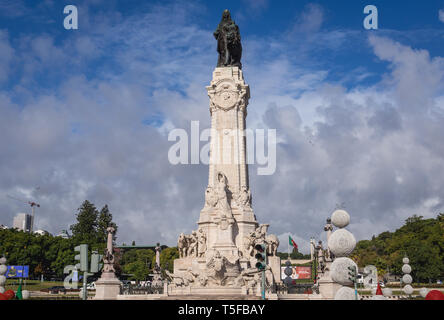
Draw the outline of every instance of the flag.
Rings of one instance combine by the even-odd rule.
[[[377,286],[376,295],[383,295],[379,282],[378,282]]]
[[[291,245],[296,249],[298,249],[298,246],[297,245],[291,237],[290,235],[289,238],[289,244]]]
[[[17,290],[16,295],[15,295],[18,300],[22,300],[23,299],[22,292],[22,284],[21,281]]]

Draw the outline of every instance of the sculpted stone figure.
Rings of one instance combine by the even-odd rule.
[[[266,233],[269,225],[267,224],[260,224],[255,230],[255,231],[250,232],[249,235],[244,237],[243,242],[244,247],[243,254],[246,257],[252,257],[254,252],[254,246],[257,244],[261,244],[266,243]]]
[[[251,193],[249,189],[245,186],[242,186],[240,191],[237,196],[236,201],[239,207],[243,208],[248,207],[250,207],[251,203]]]
[[[277,236],[273,234],[268,234],[270,235],[266,235],[266,239],[265,240],[267,244],[267,253],[272,256],[276,256],[277,252],[277,249],[279,245],[279,240]]]
[[[171,281],[173,286],[176,287],[180,287],[188,285],[188,283],[184,278],[180,276],[176,276],[176,275],[172,273],[167,270],[165,270],[165,272],[167,276],[170,280]]]
[[[206,274],[209,285],[214,285],[229,286],[234,284],[240,273],[240,266],[238,258],[234,263],[229,261],[226,257],[222,256],[219,251],[216,250],[211,258],[206,265],[207,269]]]
[[[225,267],[224,265],[225,261],[224,257],[222,257],[219,251],[216,251],[214,255],[207,264],[208,271],[207,272],[208,279],[213,283],[217,284],[218,285],[224,285],[225,283],[226,278],[225,271]]]
[[[214,207],[216,206],[218,199],[216,194],[214,190],[211,186],[208,186],[205,193],[205,202],[207,206]]]
[[[230,12],[228,10],[224,10],[221,21],[218,26],[215,32],[214,31],[214,36],[217,41],[217,51],[219,54],[218,60],[217,67],[236,66],[240,68],[242,67],[240,60],[241,60],[242,52],[241,38],[238,26],[235,23],[231,18]]]
[[[200,230],[199,228],[197,238],[198,236],[198,257],[202,257],[205,253],[207,249],[206,244],[206,236],[205,232],[201,229]]]
[[[244,257],[248,257],[253,256],[255,241],[256,239],[254,231],[247,235],[249,236],[244,236],[243,243],[244,248],[243,248],[242,252]]]
[[[180,258],[183,258],[187,256],[188,242],[188,241],[184,233],[181,233],[178,240],[178,246],[179,254]]]
[[[264,242],[265,242],[265,239],[266,235],[269,225],[270,224],[262,224],[258,226],[255,231],[255,235],[257,240],[256,241],[257,243]]]
[[[197,236],[196,231],[193,231],[191,235],[186,236],[188,241],[187,256],[196,256],[196,258],[198,254],[197,249],[198,240]]]
[[[218,182],[216,188],[217,201],[216,208],[220,209],[220,215],[228,217],[232,217],[231,207],[228,201],[227,190],[227,179],[225,175],[221,172],[219,172],[218,175]]]
[[[319,266],[320,271],[322,274],[325,270],[326,264],[324,250],[322,245],[322,241],[319,241],[317,246],[316,247],[317,255]]]

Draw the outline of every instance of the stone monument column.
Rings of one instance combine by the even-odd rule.
[[[225,10],[214,36],[217,41],[218,63],[212,74],[212,80],[206,88],[209,98],[209,112],[211,120],[210,154],[208,184],[205,193],[205,203],[198,220],[198,230],[187,235],[182,233],[178,238],[179,259],[174,260],[174,273],[168,276],[174,285],[172,289],[175,293],[202,292],[213,294],[233,292],[249,292],[251,288],[256,286],[254,276],[257,271],[255,267],[254,245],[266,243],[269,257],[268,264],[271,269],[269,282],[280,280],[280,258],[275,255],[280,242],[275,235],[267,234],[268,223],[259,225],[253,212],[249,182],[246,148],[246,120],[250,89],[245,81],[240,60],[242,52],[239,29],[231,17],[229,11]]]
[[[199,222],[199,228],[203,229],[207,235],[207,243],[208,249],[216,249],[223,254],[236,255],[236,247],[241,249],[243,239],[257,228],[257,222],[251,206],[251,193],[249,188],[248,169],[246,161],[246,151],[245,120],[247,113],[247,107],[250,96],[250,90],[244,79],[242,71],[239,67],[216,67],[213,73],[213,79],[207,89],[210,100],[211,130],[209,176],[205,205],[201,212]]]
[[[107,230],[108,234],[107,241],[107,247],[105,250],[105,254],[103,259],[104,263],[102,274],[100,278],[96,283],[96,294],[93,300],[115,300],[120,292],[121,281],[115,276],[114,262],[113,243],[113,237],[115,230],[113,227],[108,227]]]

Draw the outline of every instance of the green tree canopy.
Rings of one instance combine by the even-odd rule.
[[[444,279],[444,214],[440,213],[436,219],[425,219],[421,216],[415,215],[406,219],[405,224],[394,232],[385,231],[377,236],[373,236],[371,240],[363,240],[359,241],[351,257],[359,264],[360,268],[371,264],[377,266],[379,274],[389,271],[394,274],[402,275],[402,259],[405,255],[409,258],[412,269],[412,276],[415,282],[424,282],[435,281],[438,279]]]

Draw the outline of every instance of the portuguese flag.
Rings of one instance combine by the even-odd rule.
[[[291,245],[296,249],[298,249],[298,247],[294,240],[290,237],[292,236],[289,236],[289,244]]]

